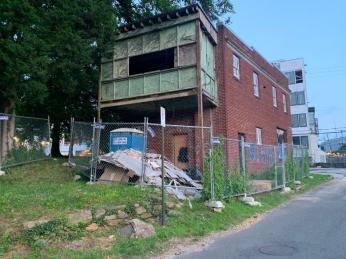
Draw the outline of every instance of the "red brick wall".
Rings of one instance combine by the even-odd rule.
[[[219,106],[213,112],[213,121],[216,135],[223,135],[229,138],[237,138],[239,132],[244,133],[248,142],[256,142],[256,127],[262,128],[262,138],[264,144],[277,144],[277,127],[287,131],[287,142],[291,142],[289,95],[277,86],[277,97],[278,107],[273,107],[272,87],[273,83],[246,60],[240,56],[240,81],[233,76],[233,53],[231,47],[227,44],[227,40],[238,47],[238,51],[248,57],[277,82],[280,86],[289,91],[287,78],[277,69],[270,64],[254,50],[249,48],[224,26],[218,26],[217,64],[216,65],[218,81],[218,86]],[[253,92],[253,72],[258,73],[260,97],[256,97]],[[286,94],[287,112],[283,112],[283,105],[282,94]]]

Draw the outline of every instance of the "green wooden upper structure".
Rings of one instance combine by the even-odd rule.
[[[172,12],[155,16],[144,20],[136,24],[130,24],[120,27],[121,32],[117,37],[113,47],[102,60],[101,71],[101,79],[99,93],[99,108],[121,106],[191,96],[201,95],[204,103],[217,105],[217,88],[215,66],[215,47],[217,43],[217,37],[216,30],[199,5],[193,5]]]

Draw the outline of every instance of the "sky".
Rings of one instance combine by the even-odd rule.
[[[320,129],[346,127],[346,6],[346,0],[332,0],[328,1],[312,0],[231,0],[236,12],[231,15],[231,24],[227,26],[240,37],[248,46],[252,46],[270,62],[280,59],[304,58],[307,72],[306,77],[309,106],[315,106]]]

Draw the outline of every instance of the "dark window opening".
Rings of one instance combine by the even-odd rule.
[[[163,70],[167,69],[174,68],[174,61],[175,51],[174,47],[169,49],[164,50],[146,54],[130,57],[129,62],[129,74],[131,75],[140,74],[153,71]]]

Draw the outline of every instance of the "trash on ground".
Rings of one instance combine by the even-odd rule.
[[[144,175],[143,179],[146,184],[151,184],[160,187],[162,186],[161,159],[161,155],[153,153],[147,153],[143,169],[142,163],[143,157],[142,152],[132,149],[125,149],[112,152],[99,156],[99,160],[104,166],[104,173],[99,177],[99,182],[117,182],[126,183],[131,182],[135,183],[140,181],[142,174]],[[165,181],[170,186],[166,188],[167,192],[174,195],[179,199],[184,200],[189,196],[193,197],[198,194],[202,188],[201,184],[194,180],[184,171],[175,166],[175,165],[166,159],[164,160],[165,177]]]
[[[251,206],[262,206],[262,204],[260,202],[256,201],[254,201],[256,200],[252,197],[246,196],[248,197],[242,197],[241,200],[242,201],[246,204],[250,205]]]

